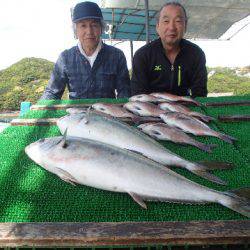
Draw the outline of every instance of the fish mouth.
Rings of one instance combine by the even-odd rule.
[[[37,143],[38,142],[33,142],[35,143],[32,143],[29,145],[25,147],[25,152],[31,160],[33,160],[35,163],[40,164],[41,160],[40,154],[38,148],[39,147]]]

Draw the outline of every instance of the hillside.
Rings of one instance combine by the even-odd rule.
[[[234,96],[235,95],[245,95],[250,94],[250,66],[242,68],[224,68],[220,67],[212,68],[208,68],[208,92],[211,93],[219,93],[232,92]]]
[[[34,104],[39,99],[43,92],[46,85],[47,85],[54,63],[51,62],[44,59],[36,58],[25,58],[15,64],[4,70],[0,71],[0,111],[16,110],[20,110],[20,103],[23,101],[29,101]],[[234,95],[243,95],[250,94],[250,66],[243,68],[208,68],[208,87],[209,93],[233,92]],[[67,92],[64,96],[66,99]]]
[[[0,110],[18,110],[22,101],[29,101],[35,103],[42,94],[47,83],[54,65],[55,64],[44,59],[36,58],[25,58],[20,61],[14,64],[8,68],[4,70],[0,71],[0,93],[1,97],[0,102]]]

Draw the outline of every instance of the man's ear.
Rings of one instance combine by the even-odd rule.
[[[185,29],[184,30],[186,34],[187,28],[187,19],[185,22]]]
[[[75,39],[78,39],[76,29],[76,24],[74,23],[72,23],[72,27],[73,33]]]
[[[186,33],[187,29],[187,27],[185,23],[184,35]]]
[[[159,25],[157,22],[156,27],[156,32],[158,35],[159,37],[159,31],[158,33]]]

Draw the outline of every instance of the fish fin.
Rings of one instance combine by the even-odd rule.
[[[241,189],[223,192],[223,194],[225,197],[218,201],[221,203],[221,204],[243,215],[249,218],[250,218],[250,198],[249,200],[250,194],[250,188],[241,188]]]
[[[145,121],[140,117],[136,115],[134,115],[131,119],[134,124],[137,125],[141,124],[141,123]]]
[[[218,133],[218,138],[220,138],[222,140],[231,144],[233,144],[233,142],[237,140],[237,139],[233,137],[222,133]]]
[[[198,148],[206,152],[211,153],[213,148],[217,147],[217,145],[215,144],[211,144],[197,143],[195,146],[197,145]]]
[[[82,119],[84,119],[84,123],[87,124],[89,121],[89,115],[90,111],[92,108],[93,107],[89,106],[86,112],[86,116]]]
[[[190,101],[197,106],[201,107],[202,105],[202,103],[201,103],[196,100],[192,98],[190,98]]]
[[[238,196],[243,197],[249,200],[250,200],[250,188],[238,188],[240,189],[230,190],[230,193],[233,193]]]
[[[207,171],[203,170],[189,170],[193,173],[198,176],[208,180],[215,183],[222,185],[227,185],[227,182],[226,182],[222,180],[218,177],[214,175]]]
[[[207,120],[207,122],[213,121],[217,120],[213,117],[204,115],[205,116],[201,116],[206,120]]]
[[[141,197],[137,194],[132,192],[128,192],[128,194],[132,197],[134,201],[142,207],[142,208],[147,209],[147,205],[146,204]]]
[[[198,163],[205,167],[208,170],[221,170],[230,169],[234,168],[234,165],[233,164],[228,162],[212,161],[199,161]]]
[[[193,119],[198,120],[194,117],[184,115],[186,114],[175,112],[178,114],[176,114],[179,121],[188,121]]]
[[[56,168],[60,174],[57,174],[61,180],[62,179],[64,181],[69,183],[75,186],[75,183],[79,183],[78,182],[71,174],[64,170],[60,168]]]
[[[68,146],[68,144],[66,140],[67,133],[67,129],[69,128],[66,128],[64,132],[62,140],[59,142],[61,144],[62,148],[67,148]]]
[[[187,97],[183,97],[179,99],[181,100],[176,102],[181,102],[181,104],[185,105],[189,104],[193,104],[200,107],[201,105],[202,107],[202,104],[194,99],[192,98]]]
[[[209,116],[203,115],[198,115],[190,113],[190,115],[191,115],[196,118],[204,122],[209,123],[210,121],[214,121],[216,119],[214,118]]]
[[[129,151],[135,153],[138,155],[140,155],[144,157],[149,158],[147,156],[140,152],[135,150],[129,149],[124,149]]]
[[[154,139],[159,140],[163,140],[158,137],[160,136],[153,133],[148,133],[144,131],[142,131]]]

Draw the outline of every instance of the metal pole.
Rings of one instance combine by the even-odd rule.
[[[149,13],[148,0],[145,0],[145,22],[146,38],[146,43],[149,43],[150,39],[149,34]]]
[[[133,64],[133,40],[130,40],[130,45],[131,59],[131,68]]]

